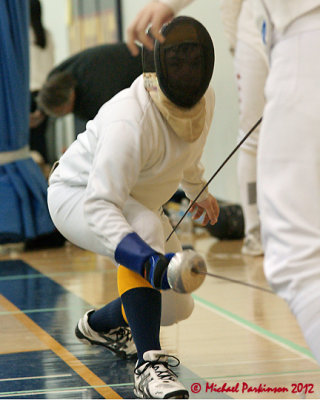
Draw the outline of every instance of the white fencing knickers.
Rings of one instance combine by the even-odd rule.
[[[320,364],[320,109],[320,7],[293,22],[282,36],[277,36],[271,52],[270,72],[266,86],[266,103],[258,150],[258,201],[261,218],[262,231],[265,253],[265,274],[273,289],[287,301],[301,328],[313,354]]]
[[[61,181],[49,185],[48,192],[48,205],[51,217],[58,230],[71,242],[79,247],[111,258],[115,264],[112,251],[103,247],[89,228],[84,216],[83,210],[85,187],[79,186],[69,186]],[[166,216],[162,212],[156,213],[151,211],[132,198],[129,198],[124,208],[123,213],[129,223],[135,232],[153,248],[157,251],[164,253],[181,251],[181,246],[176,234],[172,235],[169,241],[165,243],[165,238],[169,235],[172,230],[171,224]],[[183,294],[177,293],[172,290],[162,291],[162,307],[161,326],[171,325],[189,317],[193,310],[194,306],[194,301],[190,294]],[[58,173],[59,167],[54,171],[54,175]]]

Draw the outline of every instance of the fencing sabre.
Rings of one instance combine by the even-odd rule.
[[[207,275],[216,278],[229,281],[265,291],[270,293],[274,293],[272,291],[261,287],[225,277],[207,272],[207,270],[204,259],[191,249],[186,251],[176,253],[169,265],[167,275],[169,284],[172,289],[178,292],[185,293],[190,293],[200,286]],[[259,125],[262,120],[262,116],[248,132],[237,145],[223,162],[214,173],[196,197],[190,204],[188,208],[174,227],[165,241],[169,240],[187,214],[200,196],[220,171],[224,166],[250,135]]]

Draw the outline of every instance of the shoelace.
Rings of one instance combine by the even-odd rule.
[[[151,361],[147,361],[144,366],[144,368],[140,371],[137,370],[142,366],[137,367],[134,369],[134,373],[139,376],[143,374],[151,365],[157,376],[161,379],[165,380],[165,379],[174,381],[177,376],[169,367],[176,367],[180,364],[180,360],[176,357],[171,355],[166,356],[176,360],[176,364],[169,364],[168,362],[160,361],[161,357],[160,355],[157,360]],[[168,370],[164,371],[158,370],[157,365],[163,365]]]
[[[116,339],[112,341],[116,344],[119,349],[123,347],[126,343],[132,339],[132,337],[131,330],[126,327],[121,327],[117,332],[113,332],[116,334]],[[124,341],[122,340],[125,339]]]
[[[128,340],[132,339],[131,338],[131,332],[128,328],[124,327],[120,327],[116,333],[116,340],[121,340],[122,338],[126,338]]]

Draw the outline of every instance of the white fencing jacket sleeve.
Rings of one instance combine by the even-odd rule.
[[[268,9],[272,21],[276,28],[279,32],[283,32],[289,24],[297,18],[306,13],[311,11],[320,6],[320,0],[256,0],[251,4],[260,4]],[[157,0],[169,6],[173,11],[175,15],[185,7],[195,0]],[[257,11],[256,13],[257,20],[262,16]],[[234,3],[238,2],[238,0],[232,0]],[[255,8],[260,10],[260,5]]]
[[[278,32],[284,32],[288,25],[296,19],[305,14],[319,7],[320,7],[320,0],[262,0],[256,1],[267,9],[271,20],[275,27]],[[257,7],[257,10],[261,10],[261,8]],[[256,10],[256,15],[258,12]],[[259,18],[259,15],[256,16]]]
[[[238,20],[240,13],[242,5],[243,0],[220,0],[220,8],[221,20],[224,27],[225,34],[228,40],[230,46],[230,50],[233,51],[235,50],[237,39],[237,34]]]

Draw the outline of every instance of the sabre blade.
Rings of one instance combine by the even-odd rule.
[[[275,294],[273,291],[263,287],[255,285],[245,282],[230,278],[207,272],[201,271],[200,271],[196,268],[192,268],[192,272],[196,274],[205,275],[219,279],[227,281],[234,283],[239,284],[252,288],[260,290],[273,294]]]

